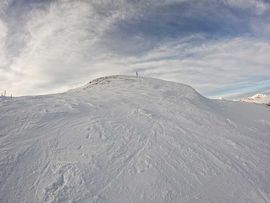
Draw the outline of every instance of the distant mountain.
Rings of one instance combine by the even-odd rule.
[[[25,202],[98,202],[131,202],[185,202],[270,202],[270,109],[262,105],[254,105],[248,103],[208,99],[202,96],[192,88],[186,85],[150,78],[143,78],[123,76],[111,76],[97,79],[80,88],[59,94],[0,99],[0,203]]]
[[[241,99],[240,101],[244,102],[253,103],[263,104],[270,105],[270,95],[260,94],[256,94],[253,96]]]

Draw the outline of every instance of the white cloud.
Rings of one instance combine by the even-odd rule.
[[[174,81],[178,81],[189,84],[195,87],[200,91],[204,93],[209,93],[212,91],[235,85],[235,87],[245,83],[252,83],[257,80],[263,80],[265,77],[270,76],[270,62],[269,58],[270,48],[270,42],[258,40],[254,38],[242,37],[244,38],[236,38],[232,39],[207,41],[201,44],[195,45],[190,45],[190,43],[181,41],[173,44],[170,43],[161,45],[160,47],[154,50],[146,56],[133,61],[134,65],[132,65],[133,68],[141,70],[148,76],[153,76]]]
[[[205,94],[234,85],[237,86],[253,80],[252,75],[258,80],[266,76],[270,76],[270,61],[268,55],[270,51],[270,45],[268,41],[254,37],[239,36],[210,39],[200,33],[196,33],[180,38],[170,38],[154,42],[155,46],[141,54],[122,55],[107,47],[115,38],[107,34],[114,28],[113,24],[127,20],[139,17],[142,11],[146,12],[150,7],[178,2],[183,2],[187,0],[171,1],[144,1],[137,3],[125,1],[105,1],[95,0],[90,3],[86,0],[75,1],[69,0],[57,0],[49,4],[44,8],[37,7],[23,14],[23,23],[17,21],[18,29],[12,27],[13,32],[9,31],[10,25],[0,18],[0,85],[2,89],[6,89],[16,95],[53,93],[69,89],[83,84],[96,77],[113,74],[134,74],[135,70],[139,70],[142,75],[186,83],[190,84]],[[255,7],[263,10],[261,5],[268,6],[261,1],[257,0],[241,1],[226,0],[232,6],[244,8]],[[128,38],[124,40],[118,37],[122,41],[118,49],[137,45]],[[18,46],[18,53],[14,54],[12,49],[6,46],[7,41],[16,48],[18,35],[24,46]],[[138,46],[143,48],[147,46],[149,40],[138,34],[137,38]],[[268,32],[264,22],[260,21],[264,29]],[[259,29],[254,20],[254,30]],[[141,50],[136,48],[139,53]]]
[[[4,22],[0,20],[0,69],[6,68],[4,67],[7,65],[7,61],[5,51],[5,43],[7,35],[8,30],[6,24]]]
[[[0,14],[1,16],[4,12],[10,1],[11,0],[1,0],[0,5]]]
[[[76,2],[72,1],[59,1],[52,4],[48,10],[34,10],[29,14],[25,29],[25,33],[20,33],[28,38],[26,45],[21,52],[18,57],[14,58],[10,68],[18,77],[13,83],[12,91],[16,94],[33,93],[45,93],[48,86],[52,86],[55,92],[62,88],[55,85],[65,86],[66,83],[79,83],[87,77],[87,73],[90,75],[96,72],[95,68],[90,68],[91,63],[102,56],[101,51],[97,44],[103,32],[114,19],[114,16],[107,18],[97,14],[92,5],[88,3],[80,1]],[[25,87],[23,92],[21,87]]]
[[[268,10],[269,10],[269,4],[262,0],[225,0],[227,4],[231,5],[231,6],[240,8],[244,9],[255,10],[257,14],[262,14]]]

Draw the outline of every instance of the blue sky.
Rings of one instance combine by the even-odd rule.
[[[114,74],[129,74],[134,75],[137,70],[140,75],[184,83],[191,85],[204,95],[210,97],[236,97],[257,92],[270,92],[270,1],[266,0],[117,0],[24,0],[1,0],[0,5],[0,88],[16,95],[43,94],[64,91],[83,84],[97,77]]]

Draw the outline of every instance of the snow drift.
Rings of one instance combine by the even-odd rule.
[[[83,87],[60,94],[2,99],[0,103],[0,202],[270,202],[270,109],[266,107],[247,103],[212,100],[203,97],[189,86],[155,79],[120,76],[112,76],[94,80]]]

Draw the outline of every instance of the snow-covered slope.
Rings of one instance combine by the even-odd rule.
[[[270,104],[270,95],[258,94],[255,95],[250,97],[249,97],[241,99],[240,101],[252,103],[265,104]]]
[[[72,90],[62,94],[8,99],[2,99],[0,103],[0,202],[156,202],[270,202],[270,108],[246,103],[205,99],[189,86],[155,79],[120,76],[112,76],[95,80],[81,88]]]

